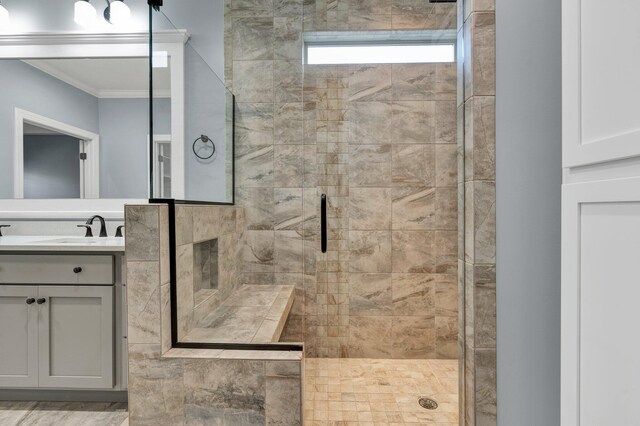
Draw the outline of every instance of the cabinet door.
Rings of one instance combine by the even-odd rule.
[[[39,315],[39,386],[50,388],[112,388],[114,383],[114,361],[113,286],[98,287],[78,286],[40,286],[38,291]]]
[[[636,408],[640,395],[640,373],[638,333],[638,313],[637,302],[640,298],[638,255],[640,251],[640,116],[637,105],[640,88],[638,73],[640,69],[640,28],[637,24],[640,2],[636,0],[563,0],[563,47],[563,159],[562,278],[561,425],[569,426],[640,425],[640,411]]]
[[[0,386],[15,387],[38,387],[38,343],[37,304],[26,302],[30,299],[35,300],[38,293],[36,286],[20,286],[0,285]]]

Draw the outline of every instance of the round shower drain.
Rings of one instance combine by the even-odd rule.
[[[418,401],[419,405],[423,408],[431,410],[435,410],[438,406],[438,404],[435,400],[428,398],[420,398]]]

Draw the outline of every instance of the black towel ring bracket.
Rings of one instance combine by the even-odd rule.
[[[194,140],[192,147],[192,148],[194,155],[200,159],[205,160],[210,159],[215,154],[216,150],[216,148],[214,142],[206,135],[201,135],[201,136]],[[206,145],[209,143],[211,144],[212,150],[211,154],[207,156],[201,156],[196,149],[196,144],[200,141]]]

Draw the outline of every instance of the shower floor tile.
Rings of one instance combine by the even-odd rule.
[[[420,425],[449,426],[458,425],[458,360],[410,360],[388,359],[341,359],[307,358],[305,362],[304,391],[305,426],[396,425]],[[421,407],[417,400],[424,397],[434,399],[438,404],[438,408],[430,410]]]

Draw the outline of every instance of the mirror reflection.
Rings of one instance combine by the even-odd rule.
[[[113,58],[6,59],[0,61],[0,79],[8,82],[0,102],[0,135],[4,152],[14,152],[14,156],[6,155],[1,158],[3,175],[0,181],[0,198],[148,198],[149,135],[148,57]],[[154,189],[165,198],[171,195],[171,145],[170,68],[168,62],[154,71],[154,115],[156,119],[154,142],[157,154],[153,160],[159,173],[154,183]]]

